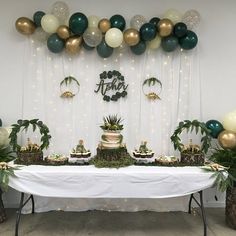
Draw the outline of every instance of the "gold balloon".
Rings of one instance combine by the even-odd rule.
[[[106,33],[111,27],[111,24],[109,20],[105,18],[104,18],[100,20],[98,24],[98,28],[100,29],[102,33]]]
[[[225,130],[223,131],[219,134],[218,139],[220,146],[225,149],[235,149],[236,147],[236,133],[231,131]]]
[[[135,29],[131,28],[126,30],[125,29],[124,36],[124,41],[125,41],[127,45],[132,46],[136,45],[138,44],[140,40],[140,36],[138,31]]]
[[[69,27],[65,25],[62,25],[58,27],[57,32],[58,36],[63,39],[66,39],[70,37],[70,32]]]
[[[79,52],[81,47],[80,48],[82,41],[82,37],[78,36],[72,36],[68,38],[65,44],[66,51],[70,54],[75,54]]]
[[[21,17],[17,19],[15,23],[15,26],[18,32],[25,35],[29,35],[33,34],[36,28],[36,26],[33,21],[26,17]]]
[[[159,32],[159,34],[161,37],[165,37],[170,35],[172,33],[174,25],[173,24],[171,20],[167,19],[163,19],[161,20],[160,20],[157,27]]]

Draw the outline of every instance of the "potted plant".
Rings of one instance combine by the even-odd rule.
[[[14,168],[8,165],[7,161],[8,162],[14,159],[15,157],[9,145],[4,147],[0,147],[0,223],[1,223],[6,220],[6,214],[2,199],[2,194],[7,190],[8,186],[9,176],[14,174]]]
[[[211,144],[211,141],[210,130],[208,130],[205,124],[206,123],[200,122],[197,120],[189,121],[191,120],[183,120],[185,121],[181,121],[171,137],[171,140],[174,145],[174,150],[178,149],[180,151],[181,155],[181,162],[188,165],[203,165],[205,161],[205,155],[203,154],[206,154]],[[195,129],[197,135],[200,132],[202,136],[201,141],[201,147],[197,145],[192,144],[192,139],[188,145],[184,145],[181,141],[181,139],[179,136],[184,130],[192,132]]]
[[[43,160],[43,149],[48,147],[49,145],[49,141],[51,137],[48,127],[41,121],[37,119],[33,119],[31,120],[18,120],[17,123],[12,125],[12,130],[9,137],[10,139],[10,144],[12,145],[13,149],[17,154],[19,164],[20,163],[28,163],[28,164],[37,162]],[[30,125],[33,127],[33,131],[35,131],[37,127],[42,135],[41,140],[42,144],[40,146],[36,144],[31,142],[29,138],[26,146],[20,146],[17,142],[17,135],[20,131],[27,130]]]
[[[227,225],[234,229],[236,229],[236,149],[224,149],[216,148],[210,158],[210,160],[219,164],[223,166],[227,167],[228,175],[226,179],[224,178],[218,178],[221,184],[219,186],[221,191],[225,191],[226,189],[226,206],[225,211],[226,221]]]

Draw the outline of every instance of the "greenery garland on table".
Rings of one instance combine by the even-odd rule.
[[[127,91],[128,85],[125,84],[125,81],[124,76],[118,71],[114,70],[112,71],[104,71],[99,75],[100,77],[100,81],[97,85],[97,89],[93,91],[96,93],[97,93],[100,91],[103,97],[103,100],[107,102],[112,101],[116,101],[122,97],[124,97],[123,98],[127,96]],[[111,90],[117,93],[115,93],[110,96],[106,94]]]
[[[10,141],[10,145],[12,145],[14,151],[19,151],[21,147],[21,146],[17,144],[17,135],[21,130],[22,128],[27,131],[28,128],[31,124],[34,132],[37,129],[35,128],[39,128],[40,134],[42,135],[41,140],[42,144],[40,145],[40,149],[43,150],[43,149],[48,147],[49,145],[49,141],[51,137],[50,133],[49,135],[49,130],[47,126],[41,121],[38,119],[33,119],[31,120],[18,120],[17,123],[12,125],[12,128],[13,126],[10,136],[9,134]]]
[[[7,191],[8,187],[9,179],[10,176],[14,176],[14,170],[18,170],[18,168],[17,167],[13,167],[8,164],[9,163],[4,162],[0,162],[0,186],[3,191]]]
[[[201,139],[202,144],[201,149],[202,152],[207,153],[208,150],[211,145],[211,141],[210,130],[208,130],[204,122],[200,122],[197,120],[189,121],[191,120],[183,120],[185,121],[181,121],[171,137],[171,141],[173,142],[175,151],[177,148],[180,152],[183,150],[184,146],[185,145],[181,143],[181,138],[178,136],[185,130],[187,130],[187,132],[191,132],[195,129],[197,135],[200,130],[200,132],[203,136]]]

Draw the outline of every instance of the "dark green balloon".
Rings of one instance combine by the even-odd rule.
[[[111,28],[117,28],[121,30],[122,32],[125,28],[126,24],[124,17],[121,15],[117,15],[119,14],[115,15],[114,15],[110,18]]]
[[[210,133],[213,138],[217,138],[220,133],[224,130],[223,126],[219,121],[215,120],[210,120],[206,122],[206,126],[210,131]]]
[[[113,48],[107,45],[105,41],[105,39],[103,39],[101,43],[96,47],[98,55],[103,58],[107,58],[111,56],[113,52]]]
[[[142,25],[140,29],[140,35],[142,40],[145,41],[149,41],[155,38],[157,31],[157,30],[156,26],[150,23],[146,23]]]
[[[198,38],[196,34],[192,31],[188,30],[185,36],[179,39],[179,41],[180,47],[186,50],[188,50],[192,49],[196,46],[198,42]]]
[[[39,27],[41,26],[41,21],[42,17],[46,14],[42,11],[38,11],[36,12],[35,12],[33,16],[33,20],[36,26]]]
[[[50,51],[54,53],[60,53],[64,48],[65,43],[64,40],[61,39],[57,34],[58,33],[56,33],[52,34],[48,39],[47,42],[47,46]]]
[[[178,22],[180,23],[175,24],[174,28],[174,32],[175,36],[177,36],[179,38],[185,36],[185,35],[187,32],[187,25],[182,22]]]
[[[169,36],[162,38],[161,44],[161,48],[162,47],[164,51],[168,52],[172,52],[173,51],[177,48],[178,44],[178,38],[172,35],[170,36]]]
[[[82,43],[83,48],[89,51],[93,50],[95,47],[92,47],[88,45],[83,41],[83,45]]]
[[[2,127],[2,120],[0,118],[0,127]]]
[[[140,55],[144,53],[146,49],[146,43],[144,41],[140,41],[139,43],[134,46],[132,46],[130,47],[132,52],[137,55]]]
[[[150,23],[157,27],[158,24],[160,20],[161,19],[157,17],[153,17],[149,22]]]
[[[78,35],[82,35],[87,28],[88,26],[88,20],[86,16],[82,13],[80,12],[76,12],[78,13],[75,13],[70,17],[69,22],[69,27],[74,34]]]

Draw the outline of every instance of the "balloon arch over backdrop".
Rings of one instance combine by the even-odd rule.
[[[101,19],[94,15],[87,17],[83,12],[76,12],[70,16],[69,8],[66,3],[58,1],[54,3],[52,7],[51,13],[46,13],[42,11],[36,11],[33,15],[33,20],[26,17],[21,17],[17,19],[15,24],[17,31],[25,35],[33,35],[34,39],[42,42],[46,42],[49,50],[54,53],[60,53],[65,49],[68,54],[77,54],[80,50],[82,45],[86,50],[91,50],[95,48],[99,56],[106,58],[110,57],[115,49],[120,47],[124,41],[134,55],[140,55],[144,53],[147,48],[154,50],[160,47],[166,52],[172,52],[179,47],[184,50],[191,50],[197,45],[198,39],[197,35],[192,30],[200,21],[200,14],[195,10],[189,10],[183,15],[175,9],[170,9],[164,13],[163,18],[155,17],[148,19],[141,15],[136,15],[131,18],[130,22],[130,26],[128,26],[123,16],[118,14],[111,16],[110,19],[104,18]]]

